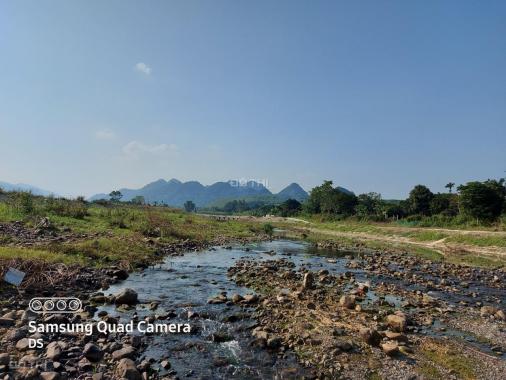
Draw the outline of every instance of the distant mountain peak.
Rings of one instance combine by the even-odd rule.
[[[295,183],[292,183],[286,187],[277,194],[277,196],[286,200],[287,199],[295,199],[299,201],[303,201],[308,198],[308,194],[299,184]]]
[[[168,182],[164,179],[161,178],[157,180],[150,183],[149,182],[150,186],[152,184],[165,184]]]

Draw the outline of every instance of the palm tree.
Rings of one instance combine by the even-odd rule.
[[[449,189],[449,193],[453,192],[452,191],[452,189],[455,185],[455,183],[451,182],[450,182],[444,186],[446,187],[444,188],[448,188]]]

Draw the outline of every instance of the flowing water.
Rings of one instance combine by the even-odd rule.
[[[183,256],[167,257],[162,264],[131,275],[128,279],[109,288],[106,293],[115,294],[124,288],[131,288],[138,292],[141,303],[135,310],[120,310],[108,305],[100,308],[128,323],[136,313],[140,319],[152,314],[169,314],[169,323],[190,323],[194,332],[187,334],[152,335],[144,356],[158,360],[167,358],[180,377],[207,379],[265,379],[302,377],[307,371],[298,364],[293,353],[287,351],[281,354],[255,347],[252,343],[250,329],[255,326],[255,321],[251,316],[252,310],[244,310],[241,306],[226,304],[208,304],[207,300],[225,291],[229,297],[236,293],[243,295],[253,292],[249,289],[237,286],[227,275],[227,271],[238,259],[272,260],[283,257],[294,262],[297,267],[304,266],[312,270],[328,269],[331,274],[352,272],[357,281],[375,281],[365,271],[348,269],[345,265],[352,257],[353,253],[316,249],[305,243],[286,240],[278,240],[233,247],[229,249],[219,247],[200,252],[189,252]],[[398,306],[402,300],[394,296],[387,296],[385,301]],[[154,301],[160,304],[156,311],[150,311],[146,305]],[[378,297],[371,291],[365,302],[376,302]]]

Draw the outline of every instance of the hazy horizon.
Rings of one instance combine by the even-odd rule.
[[[358,194],[375,190],[387,198],[404,198],[415,184],[425,184],[434,192],[445,192],[444,184],[504,177],[506,168],[506,2],[494,1],[479,3],[471,1],[378,2],[282,1],[278,2],[194,1],[154,1],[146,3],[131,1],[51,1],[2,1],[0,5],[0,115],[0,181],[30,184],[65,196],[90,195],[119,188],[138,188],[158,179],[196,180],[204,184],[243,178],[267,181],[273,193],[296,181],[307,191],[327,179]]]

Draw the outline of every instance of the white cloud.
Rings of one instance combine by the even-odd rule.
[[[144,73],[146,75],[150,75],[152,70],[148,65],[142,62],[140,62],[135,65],[135,69],[140,72]]]
[[[123,154],[128,158],[138,158],[142,155],[148,154],[151,155],[160,155],[172,153],[173,154],[178,154],[178,147],[174,144],[147,145],[138,141],[134,140],[126,144],[122,149]]]
[[[100,140],[111,140],[115,138],[116,136],[114,132],[112,130],[108,129],[105,129],[95,132],[95,137]]]

